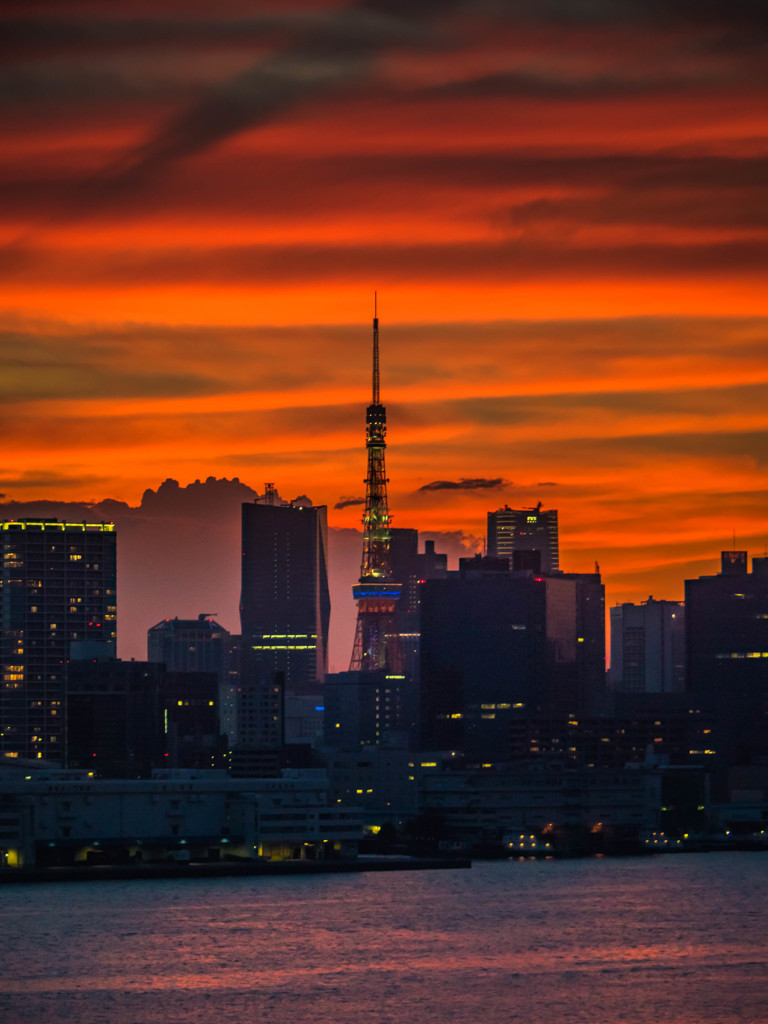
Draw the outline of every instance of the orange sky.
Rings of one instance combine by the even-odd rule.
[[[542,503],[560,509],[562,568],[581,572],[600,562],[609,601],[682,597],[682,579],[714,568],[718,551],[733,543],[760,554],[768,542],[765,471],[768,418],[768,46],[757,6],[746,1],[640,0],[361,2],[66,0],[5,4],[0,200],[3,435],[0,488],[8,500],[117,498],[133,503],[162,480],[231,476],[329,504],[331,526],[356,526],[360,507],[332,507],[364,492],[364,408],[368,401],[373,290],[378,289],[391,504],[396,525],[483,535],[488,509]]]

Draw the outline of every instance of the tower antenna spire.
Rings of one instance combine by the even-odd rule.
[[[372,385],[372,404],[377,406],[380,402],[380,381],[379,358],[379,334],[377,310],[377,293],[375,290],[374,295],[373,341],[373,362]]]

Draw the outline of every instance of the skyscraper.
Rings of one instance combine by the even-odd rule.
[[[471,761],[496,762],[510,759],[514,732],[525,720],[579,718],[599,707],[604,687],[604,587],[598,574],[542,574],[531,570],[511,571],[503,558],[461,558],[459,571],[421,584],[421,725],[423,748],[462,751]]]
[[[713,789],[716,799],[726,799],[725,773],[730,766],[766,763],[768,759],[768,557],[753,557],[752,572],[748,572],[747,551],[726,551],[721,554],[721,573],[685,581],[686,689],[692,705],[714,713],[713,727],[706,748],[701,752],[713,773]]]
[[[216,674],[219,682],[217,705],[219,709],[221,732],[233,738],[236,726],[234,712],[235,694],[239,665],[239,657],[233,657],[233,645],[230,633],[210,616],[203,613],[195,619],[166,618],[149,629],[147,635],[149,662],[163,663],[169,672],[189,673],[212,672]]]
[[[242,584],[240,608],[243,649],[249,665],[266,681],[276,671],[284,673],[286,693],[313,693],[326,672],[330,604],[327,567],[327,508],[298,503],[298,499],[290,504],[251,503],[242,505]],[[267,501],[275,501],[274,492],[268,489]]]
[[[55,519],[24,519],[0,523],[2,562],[0,569],[0,670],[3,678],[0,693],[0,753],[64,762],[66,729],[65,678],[71,643],[93,641],[109,644],[113,655],[116,639],[116,537],[114,524],[60,522]]]
[[[367,471],[365,509],[363,517],[363,552],[359,582],[353,586],[353,596],[357,602],[358,614],[350,671],[370,671],[383,670],[401,677],[403,664],[395,613],[401,590],[401,583],[393,581],[390,552],[390,519],[387,500],[385,460],[386,408],[380,403],[379,330],[378,316],[374,315],[373,332],[372,400],[367,409],[366,424]]]
[[[540,502],[534,508],[512,509],[507,506],[487,514],[487,544],[489,557],[505,557],[510,559],[510,563],[515,552],[537,550],[541,552],[541,571],[545,573],[553,572],[559,568],[558,511],[554,509],[544,511]]]
[[[610,608],[611,654],[610,684],[613,691],[631,693],[680,693],[684,691],[685,675],[685,611],[682,602],[649,599],[641,604],[624,603]]]
[[[210,616],[203,613],[196,619],[167,618],[151,627],[147,634],[149,662],[163,662],[169,671],[180,672],[215,672],[223,682],[226,677],[226,667],[230,633]]]

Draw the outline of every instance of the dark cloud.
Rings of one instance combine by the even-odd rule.
[[[568,103],[582,103],[586,101],[615,100],[621,97],[653,97],[674,95],[682,93],[699,94],[710,91],[713,85],[722,85],[723,74],[714,68],[708,76],[703,69],[681,69],[676,74],[665,69],[639,77],[634,66],[629,66],[623,75],[620,68],[613,68],[611,73],[585,72],[578,78],[553,68],[539,73],[505,72],[461,79],[409,91],[412,98],[439,100],[475,99],[480,100],[509,100],[513,99],[552,100]]]
[[[768,228],[768,187],[756,184],[738,190],[724,183],[719,185],[712,183],[707,187],[678,188],[659,182],[658,186],[642,191],[627,189],[607,189],[589,198],[574,195],[556,199],[540,199],[515,205],[499,215],[497,224],[508,229],[526,229],[548,223],[556,224],[566,233],[569,224],[576,225],[587,223],[598,225],[620,224],[663,226],[677,228],[721,228],[758,230]],[[718,200],[713,203],[713,189],[717,190]],[[751,201],[745,202],[751,193]]]
[[[510,233],[516,246],[535,244],[539,225],[560,242],[574,244],[568,226],[615,224],[760,230],[768,225],[768,158],[754,155],[713,156],[648,153],[594,156],[567,154],[547,156],[510,145],[501,152],[457,152],[440,154],[316,155],[310,159],[282,154],[262,154],[257,161],[220,155],[216,168],[216,188],[210,188],[210,167],[189,163],[182,174],[147,179],[140,193],[128,191],[106,206],[84,204],[76,211],[84,216],[127,222],[160,214],[166,218],[187,220],[191,203],[203,237],[206,224],[224,216],[253,220],[255,232],[260,219],[283,218],[290,223],[316,218],[320,209],[324,217],[369,215],[372,208],[394,215],[411,215],[415,211],[438,211],[449,196],[454,202],[457,188],[468,195],[478,189],[488,194],[487,208],[477,212],[495,232],[488,240],[499,244]],[[71,167],[10,168],[0,178],[0,208],[14,217],[57,216],[79,185],[78,172]],[[210,258],[210,250],[194,248],[163,254],[115,254],[123,264],[150,270],[153,262],[174,256],[184,265]],[[3,272],[17,272],[34,265],[35,259],[24,244],[6,247],[2,260]],[[512,190],[539,196],[500,208],[498,197]],[[234,260],[238,252],[224,249],[219,258],[223,267]]]
[[[95,487],[104,484],[105,478],[100,476],[89,475],[66,474],[53,471],[30,471],[15,475],[0,476],[0,486],[15,489],[47,490],[52,491],[63,488],[69,491],[73,488]]]
[[[0,52],[7,61],[60,55],[116,54],[128,50],[139,50],[143,53],[158,47],[164,52],[192,48],[222,46],[246,47],[269,40],[274,34],[306,27],[306,18],[296,13],[286,16],[271,14],[243,17],[119,17],[112,10],[109,17],[95,17],[91,14],[86,17],[11,17],[4,20]]]
[[[405,274],[431,281],[481,281],[485,283],[540,280],[622,280],[635,275],[672,278],[719,275],[727,277],[764,275],[768,270],[768,248],[762,238],[725,241],[688,241],[673,245],[646,241],[608,246],[564,237],[548,238],[519,239],[428,244],[338,246],[322,245],[254,245],[208,249],[169,249],[147,252],[101,252],[97,255],[71,253],[64,264],[52,250],[25,250],[19,261],[4,259],[4,278],[69,286],[86,284],[92,288],[144,282],[155,284],[265,284],[338,281],[369,283],[372,275],[384,283],[401,281]]]
[[[612,466],[627,471],[630,466],[663,466],[690,458],[699,462],[705,460],[713,463],[734,464],[738,460],[753,471],[763,473],[768,466],[768,430],[702,431],[666,429],[660,425],[656,432],[632,433],[631,429],[612,437],[572,436],[558,437],[555,446],[551,440],[527,439],[524,446],[528,463],[539,460],[542,464],[551,462],[556,446],[558,462],[572,465],[599,466],[603,472],[610,473]],[[647,500],[644,493],[643,504]]]
[[[334,509],[339,510],[351,506],[364,505],[366,500],[364,496],[362,497],[342,497],[333,505]]]
[[[501,478],[462,478],[456,481],[440,480],[431,482],[420,487],[419,492],[431,491],[454,490],[468,491],[479,490],[492,490],[511,485],[512,482]]]
[[[199,154],[237,134],[269,122],[302,104],[361,88],[372,73],[378,56],[390,46],[424,43],[429,24],[459,5],[459,0],[430,0],[416,5],[360,0],[311,19],[293,18],[290,23],[295,35],[225,81],[220,81],[168,119],[150,139],[81,184],[66,197],[66,216],[109,201],[124,191],[143,187],[156,173],[175,161]]]
[[[0,401],[7,403],[32,400],[71,398],[112,398],[205,396],[238,389],[236,382],[226,383],[204,374],[176,374],[161,372],[134,371],[118,366],[87,365],[82,354],[66,363],[60,351],[50,363],[42,363],[14,356],[4,359],[4,370],[0,384]],[[0,339],[0,353],[4,354],[8,351]]]
[[[627,25],[684,25],[692,27],[715,24],[742,29],[765,25],[765,8],[762,0],[706,0],[605,0],[500,0],[479,0],[474,9],[516,23],[572,26],[577,25],[592,26],[609,22]]]

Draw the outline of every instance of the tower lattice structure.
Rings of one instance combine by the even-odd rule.
[[[367,409],[366,424],[367,471],[365,509],[363,517],[363,552],[359,582],[352,587],[358,609],[357,622],[350,671],[372,671],[383,670],[391,674],[401,674],[403,661],[399,636],[395,622],[395,611],[402,585],[392,580],[390,556],[390,517],[387,500],[385,459],[386,409],[380,402],[379,327],[375,308],[373,322],[373,353],[372,400]]]

